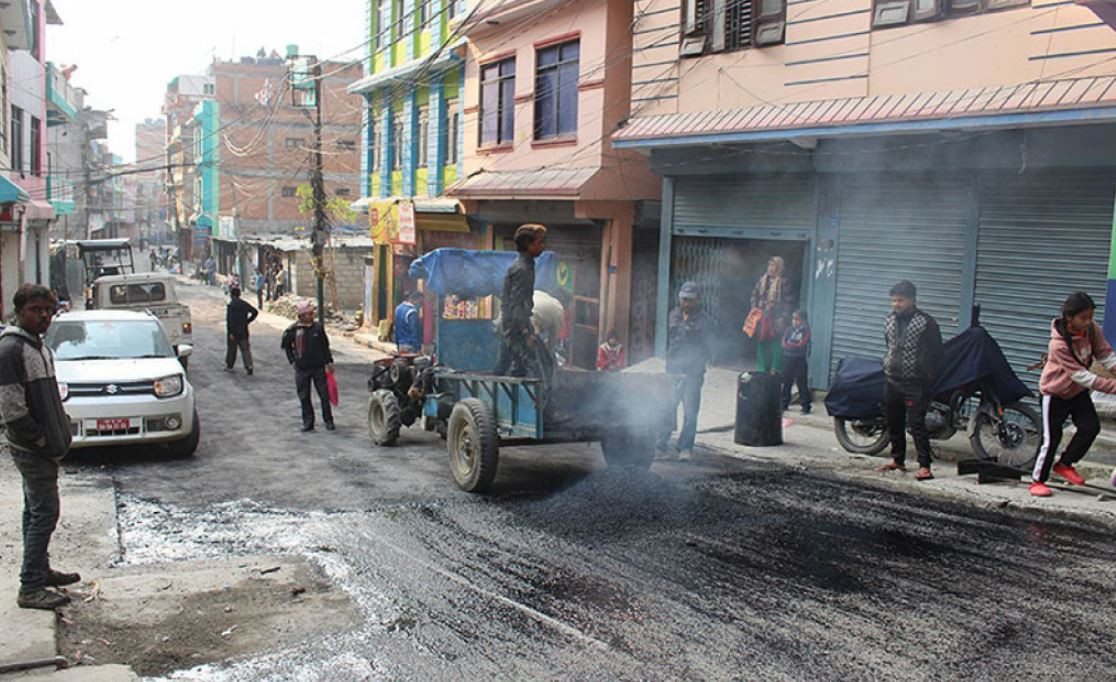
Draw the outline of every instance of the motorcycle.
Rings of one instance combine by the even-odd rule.
[[[983,327],[976,324],[944,344],[945,363],[932,391],[933,398],[926,415],[926,427],[932,440],[947,440],[959,432],[968,432],[971,447],[977,458],[1016,468],[1030,468],[1037,456],[1041,441],[1041,423],[1037,411],[1020,401],[1034,394],[1014,373],[997,343]],[[881,360],[851,356],[840,362],[825,402],[828,414],[834,418],[834,431],[839,444],[849,452],[879,456],[890,443],[889,430],[884,410],[884,379]]]

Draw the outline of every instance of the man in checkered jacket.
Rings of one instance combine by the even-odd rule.
[[[941,368],[943,357],[943,349],[940,329],[934,318],[916,307],[916,288],[911,282],[904,280],[893,286],[890,291],[892,312],[884,321],[886,349],[884,360],[886,414],[890,431],[892,462],[880,467],[880,471],[905,470],[906,429],[911,433],[918,455],[919,469],[916,475],[917,480],[931,480],[931,452],[925,418],[932,397],[930,391]]]

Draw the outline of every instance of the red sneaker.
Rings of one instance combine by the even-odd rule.
[[[1039,497],[1049,497],[1053,494],[1049,487],[1042,482],[1035,481],[1029,486],[1029,491],[1032,496]]]
[[[1060,464],[1053,465],[1053,472],[1070,483],[1076,485],[1082,485],[1085,483],[1085,479],[1076,471],[1074,467]]]

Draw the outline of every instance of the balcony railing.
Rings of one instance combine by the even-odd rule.
[[[48,104],[48,126],[59,125],[74,121],[83,106],[82,98],[80,94],[52,63],[47,63],[47,74],[46,97]]]

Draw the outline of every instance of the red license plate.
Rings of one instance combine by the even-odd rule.
[[[124,418],[119,419],[98,419],[96,423],[96,427],[98,431],[110,431],[125,430],[131,428],[130,419]]]

